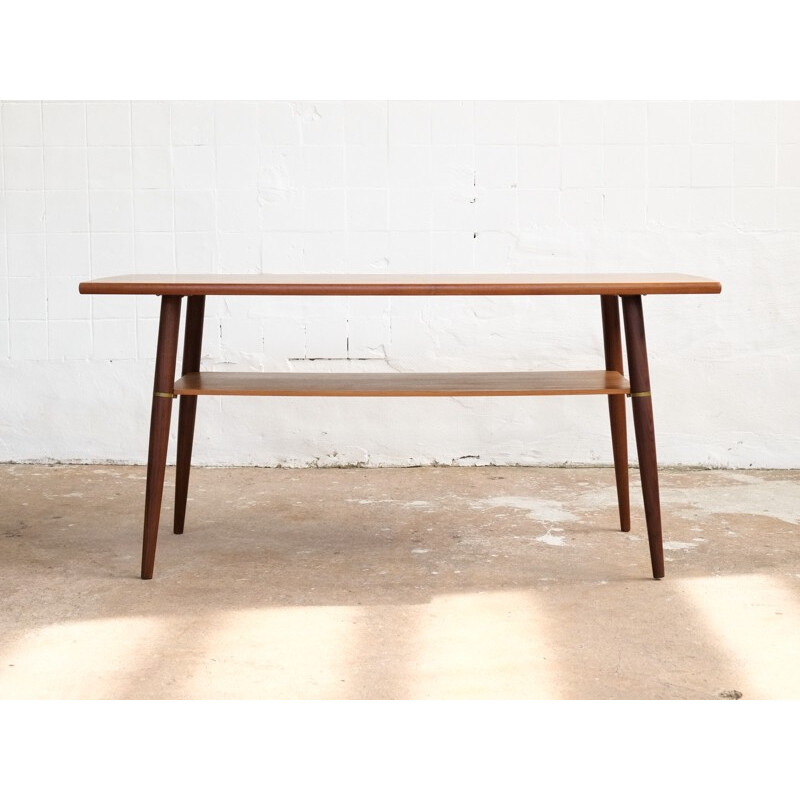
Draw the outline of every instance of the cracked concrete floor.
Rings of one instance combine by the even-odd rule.
[[[667,578],[652,581],[637,475],[632,472],[632,531],[618,531],[612,470],[606,468],[194,469],[185,535],[170,534],[173,470],[168,470],[154,581],[138,580],[145,472],[143,467],[7,465],[0,467],[0,698],[472,698],[633,699],[800,698],[800,472],[661,470]]]

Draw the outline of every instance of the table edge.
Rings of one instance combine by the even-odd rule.
[[[400,280],[396,283],[379,283],[352,281],[321,283],[304,282],[301,275],[297,282],[256,283],[226,282],[207,283],[189,280],[178,283],[170,276],[170,281],[137,281],[133,275],[131,281],[124,281],[119,278],[103,278],[80,282],[78,291],[82,294],[157,295],[180,296],[204,295],[307,296],[412,296],[529,295],[533,296],[681,294],[719,294],[722,289],[720,282],[696,276],[679,275],[686,280],[659,280],[655,273],[652,280],[589,281],[578,283],[572,281],[541,283],[529,280],[502,283],[492,282],[460,282],[457,275],[452,281],[443,280],[432,283],[412,283]]]

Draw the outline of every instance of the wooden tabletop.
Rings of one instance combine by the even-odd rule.
[[[79,289],[82,294],[191,295],[319,295],[338,296],[361,295],[635,295],[652,294],[697,294],[718,293],[722,290],[719,282],[698,276],[670,273],[528,274],[472,274],[430,275],[398,274],[290,274],[123,275],[96,279],[80,283]]]

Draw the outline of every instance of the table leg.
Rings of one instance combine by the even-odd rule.
[[[142,579],[152,579],[161,506],[173,395],[180,316],[181,296],[162,296],[155,369],[154,390],[152,405],[147,474],[141,574]]]
[[[183,534],[184,527],[197,403],[197,395],[181,395],[179,403],[179,409],[174,520],[174,534]],[[183,376],[191,372],[198,372],[200,368],[205,296],[189,296],[187,303],[184,339],[184,348],[181,371]]]
[[[656,580],[665,577],[659,491],[652,403],[641,296],[622,296],[622,303],[631,387],[632,406],[642,488],[653,576]]]
[[[630,531],[630,507],[625,396],[621,395],[608,395],[608,402],[618,504],[621,531]],[[601,296],[601,306],[606,370],[624,374],[619,309],[619,302],[617,296]]]

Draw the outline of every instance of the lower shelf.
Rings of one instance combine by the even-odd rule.
[[[627,379],[618,371],[596,371],[423,373],[281,373],[199,372],[186,374],[175,383],[175,395],[299,396],[333,396],[350,397],[373,396],[520,396],[553,395],[602,395],[625,394],[631,391]]]

